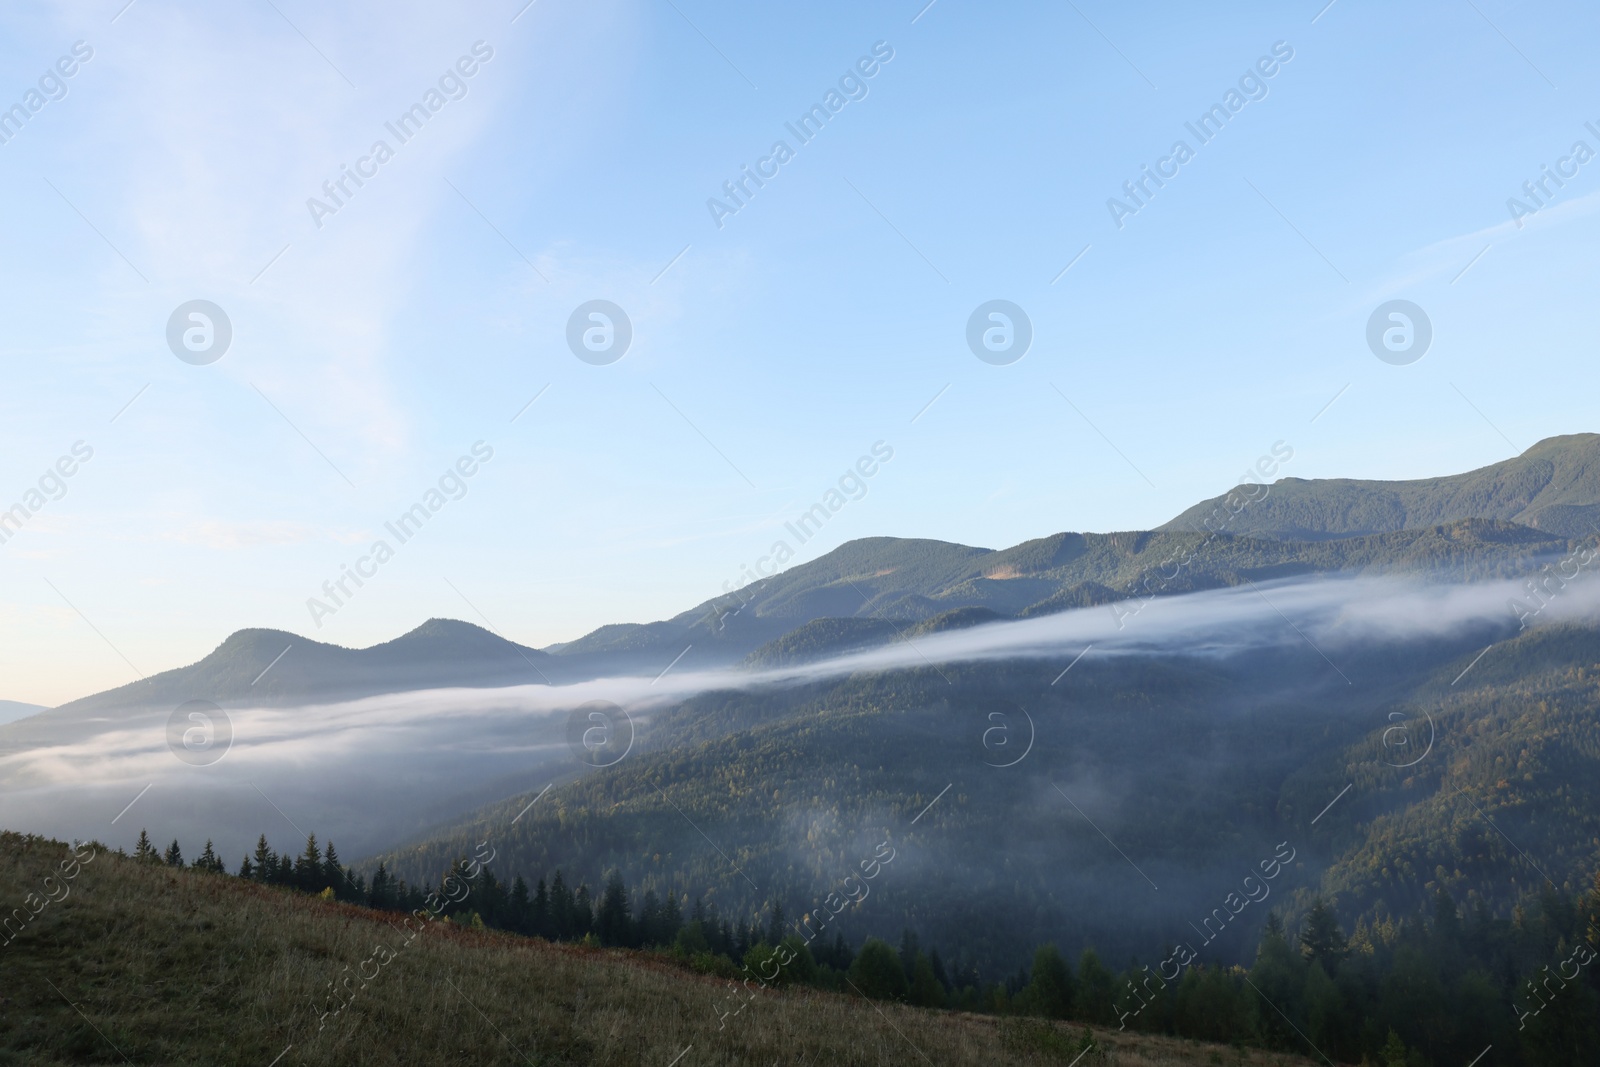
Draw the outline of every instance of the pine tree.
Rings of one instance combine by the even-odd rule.
[[[175,838],[165,851],[164,860],[168,866],[177,867],[183,867],[184,863],[179,843]]]
[[[840,971],[848,971],[854,961],[854,952],[846,941],[841,933],[836,933],[835,940],[830,953],[831,966]]]
[[[1591,946],[1600,947],[1600,870],[1597,870],[1592,888],[1585,902],[1585,910],[1588,915],[1585,933],[1585,938]]]
[[[554,930],[551,923],[550,896],[544,878],[540,876],[530,909],[529,926],[529,934],[554,941]]]
[[[669,892],[662,907],[661,916],[661,928],[659,932],[660,944],[669,945],[673,943],[683,926],[682,912],[679,900],[676,893]]]
[[[1382,1052],[1385,1067],[1407,1067],[1407,1051],[1404,1043],[1394,1029],[1390,1028],[1387,1041]]]
[[[269,846],[264,834],[258,836],[258,842],[254,851],[255,877],[262,882],[269,882],[275,879],[277,868],[277,856]]]
[[[945,989],[935,976],[928,956],[918,951],[913,966],[913,976],[910,984],[909,999],[911,1004],[932,1008],[943,1008],[945,1001]]]
[[[508,911],[508,897],[505,885],[496,878],[492,870],[485,868],[479,874],[480,884],[476,894],[479,904],[478,910],[486,923],[499,927],[506,926],[505,917]]]
[[[254,879],[254,871],[248,854],[242,861],[238,873],[238,877],[242,879]]]
[[[153,846],[145,829],[141,829],[135,850],[134,859],[143,862],[159,862],[159,855]]]
[[[775,947],[783,941],[786,933],[784,911],[781,904],[775,902],[772,906],[767,931],[765,935],[766,943]]]
[[[574,897],[572,912],[574,923],[574,933],[577,938],[581,939],[593,931],[594,913],[590,892],[586,884],[581,883]]]
[[[329,840],[324,853],[322,879],[323,883],[334,890],[335,898],[343,900],[349,898],[350,892],[347,875],[339,859],[333,843]]]
[[[367,898],[368,905],[375,909],[390,909],[394,903],[392,880],[381,860],[373,876]]]
[[[222,868],[220,862],[215,855],[212,839],[207,839],[202,854],[193,864],[196,869],[209,872],[220,872]]]
[[[1333,974],[1339,964],[1348,953],[1348,945],[1333,910],[1319,897],[1308,914],[1299,941],[1303,955],[1308,959],[1319,962],[1328,974]]]
[[[302,891],[314,893],[323,889],[323,859],[314,834],[309,834],[304,852],[294,863],[293,872],[293,884]]]
[[[661,910],[659,898],[652,888],[645,893],[635,933],[632,939],[635,944],[642,946],[660,944]]]
[[[904,929],[899,952],[899,956],[908,984],[913,980],[915,959],[919,949],[917,935],[909,929]]]
[[[520,873],[515,876],[508,904],[507,927],[515,932],[526,935],[532,932],[530,924],[531,903],[527,884]]]
[[[573,912],[573,896],[565,884],[562,872],[558,869],[554,876],[550,892],[550,921],[555,940],[562,941],[573,939],[577,934],[577,924]]]

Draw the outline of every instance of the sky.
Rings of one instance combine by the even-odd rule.
[[[789,566],[860,536],[928,537],[996,548],[1063,530],[1146,529],[1227,488],[1274,447],[1293,450],[1279,476],[1403,478],[1453,473],[1502,460],[1551,435],[1595,430],[1589,392],[1600,217],[1600,93],[1587,52],[1600,12],[1574,4],[1294,2],[1191,11],[1189,5],[890,3],[737,5],[691,0],[317,5],[295,0],[218,5],[115,0],[75,5],[9,5],[0,17],[0,109],[1,194],[10,208],[0,232],[0,505],[26,509],[0,545],[0,697],[52,705],[200,659],[234,630],[262,625],[353,647],[387,640],[434,616],[463,618],[535,647],[574,638],[604,623],[662,619],[718,594],[863,458],[891,453]],[[365,559],[368,578],[335,605],[322,588]],[[401,539],[388,526],[419,503],[429,518]],[[991,300],[1021,310],[1027,325],[986,318]]]

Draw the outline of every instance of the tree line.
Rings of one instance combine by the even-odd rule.
[[[444,897],[449,921],[544,939],[658,952],[701,972],[770,985],[803,984],[927,1007],[1083,1021],[1094,1025],[1273,1049],[1383,1067],[1419,1067],[1470,1062],[1491,1045],[1504,1061],[1543,1067],[1589,1067],[1600,1058],[1600,926],[1600,873],[1586,896],[1570,897],[1552,889],[1501,919],[1480,906],[1466,916],[1442,888],[1435,893],[1430,913],[1344,931],[1332,906],[1319,899],[1293,934],[1275,913],[1269,915],[1250,966],[1209,964],[1170,948],[1156,967],[1133,960],[1117,974],[1089,947],[1073,966],[1054,943],[1037,947],[1029,964],[1002,980],[986,980],[971,966],[948,967],[940,952],[906,929],[898,947],[873,936],[854,949],[837,931],[831,940],[806,938],[778,905],[763,917],[729,918],[702,899],[631,893],[618,872],[610,872],[597,896],[584,881],[574,887],[559,869],[530,888],[520,872],[508,884],[478,864],[466,894],[447,893],[448,871],[434,891],[392,877],[381,862],[370,879],[342,864],[331,841],[324,849],[312,834],[298,855],[276,853],[263,835],[239,867],[237,877],[382,910],[409,912]],[[177,841],[160,853],[142,830],[134,855],[139,861],[227,873],[209,841],[195,861],[186,864]]]

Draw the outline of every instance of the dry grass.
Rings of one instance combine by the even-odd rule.
[[[920,1010],[814,991],[762,992],[720,1030],[716,1011],[730,993],[726,983],[694,975],[644,954],[561,946],[433,922],[407,948],[396,917],[208,875],[142,865],[103,854],[81,870],[65,900],[49,904],[11,944],[0,948],[0,1063],[47,1067],[71,1064],[268,1065],[625,1064],[680,1065],[983,1065],[1071,1064],[1078,1051],[1082,1027]],[[1302,1067],[1310,1061],[1157,1038],[1098,1034],[1103,1051],[1083,1056],[1079,1067],[1193,1064]],[[62,845],[0,835],[0,903],[8,911],[36,892],[68,852]],[[381,944],[397,953],[319,1033],[317,1010],[346,966],[354,976]]]

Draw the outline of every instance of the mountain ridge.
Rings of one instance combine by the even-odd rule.
[[[1545,438],[1515,457],[1459,474],[1410,480],[1279,478],[1268,496],[1244,509],[1228,525],[1233,533],[1298,540],[1365,535],[1444,524],[1468,518],[1498,519],[1569,537],[1600,533],[1600,434],[1580,433]],[[1225,497],[1218,497],[1199,502],[1157,529],[1161,530],[1197,529]]]
[[[174,705],[203,693],[211,700],[340,699],[420,688],[566,683],[614,674],[655,673],[680,656],[683,669],[781,662],[901,637],[890,630],[919,628],[937,620],[1025,617],[1095,605],[1149,592],[1168,595],[1297,575],[1343,570],[1424,573],[1458,580],[1520,573],[1570,548],[1572,537],[1595,532],[1600,518],[1600,433],[1547,437],[1515,458],[1457,475],[1407,481],[1281,478],[1267,492],[1231,514],[1224,532],[1200,533],[1201,519],[1225,507],[1226,495],[1201,502],[1154,530],[1101,533],[1058,532],[998,550],[924,538],[867,537],[848,541],[824,555],[652,623],[608,623],[578,638],[539,649],[512,642],[470,622],[434,618],[389,641],[355,650],[278,630],[251,628],[237,631],[197,662],[61,705],[56,711],[85,713],[123,705]],[[820,625],[822,620],[877,620],[889,625]],[[1172,577],[1164,573],[1175,558],[1186,561]]]

